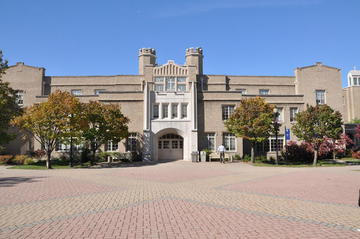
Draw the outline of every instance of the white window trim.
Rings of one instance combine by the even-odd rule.
[[[205,135],[206,133],[207,145],[207,149],[209,149],[215,151],[217,150],[216,137],[216,133],[214,132],[206,132]],[[214,140],[214,149],[210,149],[208,146],[210,145],[208,145],[209,139],[209,134],[213,134]]]
[[[224,132],[222,136],[223,144],[225,146],[225,150],[227,151],[224,152],[237,152],[237,138],[234,134],[235,140],[235,149],[234,150],[226,150],[225,142],[225,134],[230,134],[232,133]]]

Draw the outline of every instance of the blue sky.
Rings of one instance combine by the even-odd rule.
[[[137,74],[138,68],[137,61],[138,49],[144,47],[157,48],[158,63],[162,64],[171,59],[180,64],[184,63],[185,48],[200,46],[204,49],[204,72],[208,74],[255,75],[294,75],[293,71],[296,67],[310,65],[318,61],[342,69],[344,86],[346,82],[344,75],[356,65],[360,70],[360,0],[197,0],[161,0],[145,1],[135,0],[129,1],[101,0],[34,0],[30,1],[24,0],[10,1],[0,0],[1,11],[0,32],[0,48],[11,64],[22,61],[30,65],[45,67],[48,75],[92,75]]]

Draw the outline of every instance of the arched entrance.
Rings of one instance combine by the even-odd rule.
[[[161,160],[174,160],[183,159],[183,152],[184,144],[183,137],[180,136],[176,134],[171,133],[161,136],[158,140],[158,159]]]

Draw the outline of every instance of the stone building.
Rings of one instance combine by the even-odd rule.
[[[278,145],[284,145],[284,128],[291,128],[296,113],[304,109],[306,105],[327,104],[344,115],[345,121],[349,121],[360,114],[355,100],[359,98],[359,86],[351,85],[343,91],[340,69],[324,65],[319,62],[310,66],[296,68],[293,76],[258,76],[236,75],[209,75],[203,72],[203,50],[199,48],[192,48],[186,49],[184,66],[169,60],[166,64],[158,65],[156,59],[156,50],[142,47],[139,51],[139,75],[79,76],[49,76],[45,74],[45,69],[26,65],[20,62],[9,68],[4,76],[4,80],[9,82],[12,87],[19,90],[18,103],[25,107],[45,100],[50,93],[56,90],[68,91],[84,102],[92,100],[104,103],[118,104],[131,121],[129,125],[130,137],[122,142],[110,142],[104,146],[104,150],[113,151],[139,151],[144,159],[178,159],[191,160],[191,152],[206,149],[215,150],[220,144],[224,144],[229,154],[237,154],[241,156],[249,153],[249,145],[244,139],[238,138],[226,131],[223,123],[233,111],[241,99],[251,97],[260,96],[265,98],[267,102],[275,104],[280,115],[278,120],[282,123]],[[14,154],[36,149],[40,146],[35,142],[19,138],[6,146],[9,152]],[[270,154],[275,151],[276,143],[273,136],[269,140],[258,146],[258,151]],[[60,145],[58,151],[65,151],[69,148],[65,145]]]

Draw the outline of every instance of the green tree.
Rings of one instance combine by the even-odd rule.
[[[301,140],[308,142],[312,146],[314,150],[314,154],[313,165],[316,166],[320,147],[326,137],[334,139],[339,139],[343,131],[342,126],[342,115],[338,111],[334,111],[330,106],[326,105],[319,105],[315,106],[307,106],[306,110],[298,113],[295,118],[296,124],[292,128],[295,135]]]
[[[46,165],[49,170],[51,167],[51,154],[56,147],[56,144],[68,136],[69,128],[69,117],[74,111],[74,105],[79,104],[78,99],[67,92],[56,91],[49,96],[47,101],[39,104],[36,104],[26,109],[25,113],[22,115],[17,117],[13,120],[13,124],[18,127],[29,132],[31,132],[35,139],[40,143],[47,153],[47,158]]]
[[[18,106],[16,96],[17,91],[12,89],[7,82],[2,82],[2,76],[5,72],[8,66],[6,60],[3,60],[3,55],[1,50],[0,53],[0,146],[8,142],[13,139],[15,135],[9,134],[8,130],[10,126],[10,122],[13,118],[21,113],[22,109]]]
[[[234,111],[234,112],[226,122],[225,120],[225,125],[229,132],[233,133],[237,137],[241,137],[250,141],[251,145],[251,162],[254,163],[255,161],[255,154],[254,150],[256,142],[262,142],[268,139],[273,129],[274,106],[270,104],[266,103],[264,99],[260,97],[252,98],[240,100],[240,105]]]
[[[109,104],[105,105],[95,101],[91,101],[88,103],[83,105],[83,124],[84,122],[83,132],[82,136],[89,144],[92,155],[90,162],[93,166],[96,158],[96,152],[102,144],[105,144],[109,141],[118,142],[127,137],[129,133],[128,132],[128,127],[129,119],[123,115],[119,107],[120,106]]]

